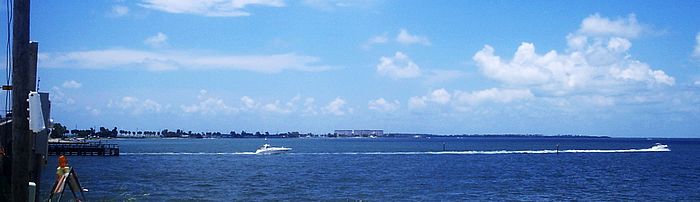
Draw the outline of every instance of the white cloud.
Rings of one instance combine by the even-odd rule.
[[[337,116],[341,116],[346,114],[352,112],[352,109],[346,109],[345,105],[346,101],[338,97],[332,101],[330,102],[322,109],[325,114],[331,114]]]
[[[393,102],[389,102],[387,101],[383,98],[379,98],[379,99],[369,101],[368,106],[369,109],[378,111],[383,112],[392,112],[397,110],[400,106],[400,105],[399,101],[395,100]]]
[[[307,6],[311,8],[320,10],[325,11],[333,11],[340,8],[356,8],[365,9],[372,8],[374,4],[378,3],[378,1],[372,0],[302,0],[303,5]]]
[[[238,111],[234,108],[229,106],[224,103],[223,99],[210,97],[204,100],[200,100],[200,102],[192,105],[187,106],[182,104],[181,109],[186,113],[199,113],[203,115],[210,115],[222,113],[225,114],[234,112]]]
[[[536,98],[529,89],[508,89],[494,88],[469,92],[467,92],[456,90],[451,93],[447,90],[442,88],[434,90],[423,96],[416,96],[409,98],[408,104],[408,108],[412,110],[420,109],[432,106],[438,106],[445,109],[445,107],[451,107],[456,110],[461,111],[467,107],[475,106],[486,103],[506,104]]]
[[[113,6],[108,15],[108,16],[113,17],[118,17],[125,16],[129,13],[130,9],[128,7],[121,5],[116,5],[114,6]]]
[[[95,116],[99,116],[101,114],[101,110],[97,108],[95,108],[91,106],[86,106],[85,109],[90,115]]]
[[[332,2],[327,0],[302,0],[303,4],[310,7],[321,10],[327,10],[325,11],[332,10],[334,6]]]
[[[423,108],[427,106],[426,99],[425,97],[410,97],[408,103],[409,110],[410,109],[418,109]]]
[[[281,106],[279,101],[275,101],[275,102],[263,105],[262,109],[265,111],[270,112],[282,113],[285,114],[293,112],[291,111],[293,110],[289,108],[285,108]]]
[[[66,89],[75,88],[73,89],[78,88],[79,88],[83,85],[82,84],[74,80],[67,80],[69,81],[65,81],[62,85],[63,88],[68,88]]]
[[[459,103],[471,105],[476,105],[487,102],[502,103],[508,103],[520,100],[531,99],[535,96],[527,89],[506,89],[492,88],[483,90],[470,92],[463,92],[459,91],[455,92],[455,98]]]
[[[700,32],[698,33],[697,34],[695,38],[696,42],[693,53],[692,52],[692,57],[694,57],[698,59],[700,59]]]
[[[244,107],[248,109],[253,109],[258,107],[256,106],[260,105],[257,103],[251,98],[247,96],[244,96],[240,98],[241,102],[242,102]]]
[[[306,98],[304,102],[303,107],[302,115],[307,116],[315,115],[318,114],[318,110],[316,109],[315,100],[314,98],[310,97],[311,98]]]
[[[694,83],[694,85],[699,86],[700,86],[700,80],[696,80]]]
[[[346,7],[351,3],[356,3],[359,1],[332,0],[302,0],[303,4],[312,8],[313,8],[325,11],[331,11],[335,9],[337,7]]]
[[[302,116],[315,115],[317,114],[316,107],[314,104],[314,98],[306,98],[302,104],[302,96],[296,96],[285,102],[278,100],[270,102],[259,101],[249,96],[243,96],[239,99],[241,105],[233,106],[226,104],[225,100],[211,95],[205,90],[201,90],[197,98],[200,102],[190,105],[182,105],[181,108],[184,113],[199,113],[203,115],[227,115],[239,113],[247,113],[258,114],[267,113],[292,114],[299,111]],[[326,113],[336,114],[345,112],[342,105],[344,103],[333,103],[332,107],[328,108],[328,111],[323,111]]]
[[[156,35],[149,37],[146,39],[145,39],[144,43],[152,47],[158,48],[156,47],[162,47],[166,45],[168,37],[164,34],[160,32],[159,31]]]
[[[125,96],[120,99],[116,101],[110,100],[107,107],[120,109],[135,115],[138,115],[144,113],[160,113],[164,108],[162,105],[155,101],[150,99],[147,99],[143,101],[135,97],[129,96]]]
[[[626,20],[609,21],[597,15],[593,15],[583,22],[578,34],[568,34],[567,39],[568,49],[563,55],[553,50],[541,55],[536,53],[534,44],[528,43],[521,43],[511,60],[505,60],[494,54],[494,49],[488,45],[474,55],[473,59],[483,74],[492,79],[500,81],[510,86],[517,86],[534,87],[540,90],[557,95],[562,95],[577,91],[582,92],[595,92],[602,93],[621,92],[630,87],[671,86],[675,84],[675,79],[667,74],[662,70],[653,70],[648,64],[632,59],[628,51],[632,44],[628,39],[611,35],[630,36],[637,36],[637,34],[619,33],[619,27],[638,26],[633,16]],[[590,33],[598,35],[605,33],[603,28],[593,29],[594,25],[610,26],[609,37],[586,35]]]
[[[206,90],[200,90],[198,97],[198,103],[190,105],[181,105],[181,110],[186,113],[198,113],[202,115],[210,115],[225,114],[229,114],[238,112],[238,109],[230,106],[225,103],[223,99],[212,96],[210,96]]]
[[[428,93],[428,95],[422,96],[418,96],[410,97],[408,103],[408,109],[414,110],[424,108],[430,104],[434,104],[445,105],[451,102],[452,95],[445,89],[441,88],[441,89],[434,90]]]
[[[283,103],[279,100],[267,103],[258,101],[248,96],[244,96],[240,98],[242,105],[239,109],[240,111],[257,112],[269,112],[283,114],[290,114],[299,111],[299,107],[302,106],[301,114],[305,116],[310,115],[315,115],[317,114],[314,103],[314,98],[306,98],[303,104],[300,104],[302,97],[300,96],[296,96],[287,101]]]
[[[378,44],[384,44],[388,42],[388,40],[387,33],[385,33],[381,35],[374,36],[367,40],[362,46],[364,49],[368,49],[372,47],[373,45]]]
[[[413,44],[419,44],[428,46],[431,45],[431,44],[428,38],[423,36],[413,35],[409,33],[406,29],[400,29],[398,34],[395,39],[399,43],[408,45]]]
[[[262,106],[262,110],[267,112],[271,112],[283,114],[289,114],[295,112],[297,109],[297,104],[301,98],[300,96],[295,96],[284,104],[282,104],[279,100],[275,100],[274,102],[266,104]]]
[[[397,42],[404,45],[419,44],[427,46],[431,45],[430,41],[427,37],[415,35],[410,34],[406,29],[400,29],[399,32],[394,39]],[[373,45],[378,44],[384,44],[389,42],[388,34],[385,33],[381,35],[374,36],[367,40],[362,46],[365,49],[370,49]]]
[[[162,107],[159,103],[155,101],[150,99],[147,99],[143,101],[142,106],[142,110],[147,111],[159,113],[157,112],[161,112],[162,108]]]
[[[143,69],[151,71],[161,71],[181,69],[208,70],[241,70],[265,73],[277,73],[288,70],[310,72],[326,71],[331,68],[328,66],[313,65],[321,60],[318,57],[299,55],[292,53],[268,55],[226,55],[207,53],[168,51],[144,51],[124,49],[108,49],[106,50],[80,51],[64,53],[43,53],[39,55],[40,63],[41,67],[62,68],[101,69],[120,68]]]
[[[376,66],[377,70],[377,73],[383,76],[387,76],[393,79],[415,78],[421,75],[421,71],[418,65],[417,65],[406,55],[401,52],[396,52],[393,57],[380,57],[380,63]]]
[[[598,36],[618,36],[628,38],[635,38],[639,36],[644,32],[646,28],[638,23],[634,14],[630,14],[625,18],[620,18],[613,20],[603,17],[596,13],[584,19],[581,24],[578,32],[585,35]]]
[[[450,103],[451,95],[447,90],[443,89],[439,89],[432,91],[428,97],[430,101],[440,104],[447,104],[449,101]]]
[[[56,86],[55,86],[51,88],[50,99],[53,105],[57,106],[66,105],[70,105],[75,104],[75,100],[70,97],[68,97],[62,89]]]
[[[247,6],[249,6],[285,7],[284,0],[175,0],[145,0],[139,5],[143,7],[170,13],[183,14],[191,14],[212,17],[232,17],[247,16],[252,15],[244,10]]]
[[[652,70],[647,64],[636,61],[629,64],[628,68],[624,69],[619,69],[615,67],[610,69],[610,74],[615,78],[626,80],[639,81],[652,83],[656,83],[669,85],[674,85],[675,79],[667,75],[661,70]]]

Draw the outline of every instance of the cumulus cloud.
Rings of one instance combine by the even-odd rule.
[[[95,108],[91,106],[86,106],[85,109],[91,116],[95,116],[95,117],[100,115],[101,114],[101,110],[97,108]]]
[[[304,99],[298,95],[285,102],[279,100],[275,100],[270,102],[260,101],[248,96],[243,96],[239,98],[240,104],[236,105],[228,105],[225,100],[209,94],[206,90],[200,90],[198,97],[197,95],[198,102],[191,105],[182,105],[181,108],[184,113],[198,113],[202,115],[228,115],[240,113],[251,113],[255,114],[266,113],[291,114],[298,112],[303,116],[312,115],[316,115],[317,113],[316,107],[314,104],[314,98],[309,97]],[[330,113],[344,113],[342,104],[335,103],[327,112]]]
[[[329,12],[337,9],[346,8],[356,8],[365,9],[372,8],[374,4],[378,3],[378,1],[372,0],[303,0],[302,3],[304,5],[311,8]]]
[[[380,63],[376,66],[378,75],[387,76],[393,79],[399,79],[420,77],[421,73],[420,67],[411,60],[408,56],[401,52],[396,52],[393,57],[380,57]]]
[[[130,9],[128,7],[121,5],[116,5],[112,7],[108,16],[113,17],[118,17],[125,16],[129,13]]]
[[[155,101],[150,99],[146,99],[142,101],[135,97],[129,96],[125,96],[120,99],[115,101],[114,100],[110,100],[107,106],[111,108],[121,109],[126,112],[136,115],[144,113],[160,113],[164,108],[162,105]]]
[[[670,86],[675,84],[675,79],[667,75],[661,70],[652,70],[647,64],[635,61],[630,64],[624,69],[620,69],[615,67],[610,69],[610,74],[615,78],[624,80],[639,81],[651,83],[665,84]]]
[[[75,104],[75,100],[72,98],[66,95],[64,91],[59,87],[55,86],[51,88],[50,99],[53,105],[58,106],[68,105],[72,105]]]
[[[74,80],[67,80],[69,81],[65,81],[62,85],[63,88],[72,89],[70,88],[76,89],[74,88],[79,88],[83,85],[82,84]]]
[[[257,108],[258,104],[251,98],[247,96],[244,96],[240,98],[240,99],[243,104],[244,108],[248,109],[252,109]]]
[[[198,113],[204,115],[229,114],[238,112],[237,108],[227,105],[222,98],[215,97],[208,94],[207,90],[200,90],[198,97],[198,103],[190,105],[181,105],[180,107],[183,112],[188,113]]]
[[[346,114],[352,112],[352,109],[346,109],[345,104],[346,106],[346,101],[338,97],[336,98],[325,106],[322,109],[325,114],[331,114],[337,116],[341,116]]]
[[[428,46],[431,45],[431,44],[428,38],[423,36],[413,35],[409,33],[406,29],[400,29],[398,34],[395,39],[399,43],[408,45],[413,44],[419,44]]]
[[[435,104],[444,105],[450,103],[452,96],[448,91],[442,88],[431,91],[427,94],[429,95],[422,96],[418,96],[410,97],[408,103],[409,110],[410,109],[420,109],[425,107],[429,104]]]
[[[318,65],[313,65],[321,60],[317,57],[300,55],[294,53],[265,55],[228,55],[182,51],[144,51],[124,49],[109,49],[105,50],[80,51],[63,53],[43,53],[39,55],[40,63],[41,67],[59,68],[102,69],[120,68],[141,69],[145,69],[151,71],[162,71],[182,69],[207,70],[240,70],[264,73],[277,73],[289,70],[294,71],[313,72],[326,71],[332,69],[328,66]]]
[[[621,19],[611,21],[596,14],[585,19],[578,33],[568,34],[567,39],[568,49],[563,54],[553,50],[543,54],[538,54],[535,50],[535,45],[531,43],[521,43],[511,60],[505,60],[495,54],[493,47],[486,45],[479,51],[472,58],[485,76],[512,86],[534,87],[545,92],[560,95],[579,91],[605,93],[622,91],[629,86],[645,87],[650,86],[671,86],[675,84],[675,79],[667,74],[662,70],[654,70],[648,64],[632,59],[628,51],[632,44],[628,39],[619,36],[636,37],[641,31],[628,33],[619,29],[639,26],[632,14],[627,20]]]
[[[415,97],[410,97],[408,103],[408,108],[412,110],[417,109],[423,108],[427,106],[426,99],[425,97],[421,97],[413,96]]]
[[[302,115],[307,116],[314,115],[318,114],[318,110],[316,109],[315,100],[314,98],[310,97],[308,98],[306,98],[303,105]]]
[[[164,34],[160,32],[159,31],[156,35],[149,37],[146,39],[145,39],[144,43],[152,47],[156,48],[165,46],[167,43],[167,39],[168,39],[167,35]]]
[[[466,106],[476,106],[485,103],[490,103],[503,104],[512,103],[518,101],[533,99],[535,97],[529,89],[509,89],[493,88],[468,92],[457,90],[450,92],[447,90],[442,88],[434,90],[423,96],[416,96],[409,98],[408,105],[409,109],[419,109],[427,107],[431,105],[442,106],[451,106],[458,110],[463,108]]]
[[[248,6],[284,7],[285,5],[283,0],[179,0],[175,1],[171,0],[144,0],[139,5],[145,8],[152,9],[169,13],[182,14],[190,14],[211,17],[233,17],[248,16],[252,14],[244,10]]]
[[[520,100],[532,99],[535,96],[527,89],[505,89],[493,88],[477,91],[469,92],[455,91],[455,98],[459,103],[471,105],[476,105],[487,102],[502,103],[508,103]]]
[[[291,111],[291,109],[286,109],[280,106],[280,102],[279,101],[275,101],[275,102],[263,105],[262,109],[265,111],[269,112],[286,113],[290,113]]]
[[[580,28],[578,32],[585,35],[596,36],[618,36],[628,38],[635,38],[641,35],[646,29],[644,26],[639,24],[634,14],[630,14],[625,18],[618,18],[613,20],[609,18],[603,17],[596,13],[584,19],[581,23]]]
[[[446,104],[450,101],[451,95],[447,90],[443,89],[437,89],[430,93],[429,98],[429,100],[439,104]]]
[[[697,58],[695,59],[700,59],[700,31],[696,36],[695,38],[696,42],[693,53],[692,52],[692,57]]]
[[[388,40],[387,33],[385,33],[381,35],[374,36],[367,40],[362,46],[364,49],[368,49],[377,44],[384,44],[388,42]]]
[[[289,114],[294,112],[297,111],[297,107],[298,103],[301,99],[301,97],[299,96],[295,96],[284,104],[279,101],[280,100],[275,100],[274,102],[268,103],[262,106],[262,110],[266,112],[270,112],[284,114]]]
[[[421,45],[430,46],[431,44],[430,40],[426,37],[422,36],[414,35],[410,33],[405,29],[400,29],[398,33],[393,40],[398,43],[405,45],[419,44]],[[372,37],[362,44],[362,48],[367,49],[371,48],[373,45],[380,44],[385,44],[389,42],[389,38],[387,33],[383,33],[385,34],[374,36]]]
[[[397,110],[400,106],[400,104],[398,100],[394,100],[393,102],[386,101],[384,98],[380,98],[375,100],[370,100],[368,104],[368,108],[372,110],[383,112],[392,112]]]
[[[307,6],[312,8],[321,10],[326,11],[332,11],[336,9],[334,8],[341,7],[347,7],[353,5],[353,4],[364,3],[364,2],[353,0],[347,1],[349,0],[303,0],[302,3]]]

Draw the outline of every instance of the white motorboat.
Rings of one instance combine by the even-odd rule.
[[[281,147],[275,147],[268,144],[265,144],[256,150],[255,154],[277,154],[284,153],[288,152],[292,150],[291,148]]]
[[[657,143],[650,149],[659,150],[669,150],[668,145],[663,144],[659,143]]]

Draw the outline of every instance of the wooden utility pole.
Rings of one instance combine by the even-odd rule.
[[[48,129],[43,129],[43,131],[38,133],[30,132],[32,135],[31,139],[32,145],[32,151],[30,165],[31,169],[30,176],[31,181],[35,183],[36,186],[34,199],[35,198],[36,202],[39,202],[41,194],[40,193],[41,177],[42,169],[45,165],[46,160],[46,156],[39,153],[41,149],[37,144],[38,144],[40,133],[48,134]],[[31,91],[38,91],[37,76],[38,50],[38,42],[30,42],[29,45],[30,55],[30,59],[29,63],[30,67],[30,85]],[[43,115],[48,118],[45,112]],[[48,128],[51,126],[46,125],[46,128]]]
[[[13,26],[12,57],[13,61],[12,82],[13,89],[12,98],[13,105],[12,110],[12,174],[11,179],[12,201],[23,202],[28,201],[28,183],[30,179],[30,175],[29,170],[32,151],[31,133],[29,129],[28,111],[27,110],[29,105],[27,101],[30,88],[30,53],[29,49],[30,23],[30,0],[14,0],[13,13]]]
[[[30,132],[31,136],[30,140],[32,147],[32,151],[30,155],[30,172],[29,170],[30,181],[35,183],[36,186],[34,198],[37,202],[40,201],[40,189],[41,171],[43,167],[44,163],[44,156],[40,154],[36,154],[38,149],[36,144],[38,133]],[[37,91],[37,70],[38,48],[38,42],[30,42],[28,47],[29,51],[29,76],[28,85],[31,91]],[[46,131],[42,131],[43,133],[47,133]],[[50,126],[46,126],[47,128]]]

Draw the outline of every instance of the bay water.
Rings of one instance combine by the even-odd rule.
[[[278,200],[304,201],[315,200],[425,201],[504,200],[549,201],[574,200],[598,201],[607,200],[643,201],[656,200],[667,201],[700,200],[700,139],[585,138],[473,138],[320,138],[266,139],[127,139],[106,141],[120,145],[121,155],[117,157],[69,156],[69,163],[77,172],[83,186],[89,190],[85,195],[89,201],[243,201]],[[43,173],[41,187],[42,193],[47,193],[55,179],[56,156],[51,156]],[[275,155],[254,155],[256,148],[265,143],[294,148],[290,153]],[[671,151],[651,149],[656,142],[668,145]],[[66,197],[70,198],[68,188]]]

